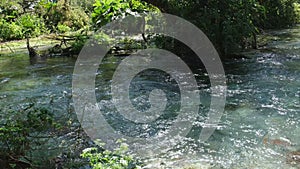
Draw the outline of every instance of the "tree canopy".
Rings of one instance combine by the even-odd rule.
[[[161,11],[182,17],[193,23],[206,33],[206,34],[218,50],[221,55],[226,55],[251,47],[256,47],[256,35],[264,29],[288,27],[293,25],[299,22],[300,7],[298,0],[230,0],[226,1],[216,0],[186,0],[182,1],[168,0],[118,0],[114,1],[110,0],[81,1],[77,0],[19,0],[14,1],[4,0],[0,2],[0,38],[3,41],[25,38],[27,34],[31,36],[38,36],[45,33],[74,31],[85,28],[90,27],[98,28],[111,21],[120,17],[153,11],[157,11],[157,7]]]

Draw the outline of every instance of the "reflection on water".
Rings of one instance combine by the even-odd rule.
[[[270,42],[267,47],[271,50],[251,51],[244,54],[250,59],[232,60],[224,62],[227,77],[228,87],[226,107],[224,114],[216,131],[207,143],[200,143],[196,141],[208,111],[210,102],[210,92],[206,73],[196,75],[198,80],[201,96],[201,102],[198,119],[188,137],[183,140],[183,144],[179,145],[164,156],[168,159],[166,164],[179,163],[183,165],[190,163],[197,163],[206,164],[213,168],[289,168],[293,167],[288,163],[286,157],[300,149],[300,45],[300,28],[270,32],[273,36],[277,36],[277,41]],[[17,54],[13,56],[0,56],[0,106],[3,107],[32,101],[45,105],[49,104],[50,98],[54,102],[52,106],[57,112],[63,114],[67,111],[70,100],[66,101],[66,96],[71,94],[71,79],[75,60],[71,59],[53,58],[40,65],[30,65],[27,56],[22,54]],[[140,111],[149,109],[149,93],[154,89],[160,89],[164,91],[168,101],[164,114],[157,120],[150,124],[134,124],[119,115],[111,100],[111,91],[110,86],[112,77],[117,65],[123,59],[110,56],[105,59],[97,73],[96,82],[96,96],[107,119],[115,129],[132,136],[139,137],[151,137],[168,128],[180,108],[180,91],[175,81],[163,72],[151,71],[141,73],[132,80],[130,98],[134,106]],[[181,156],[186,153],[185,158]]]

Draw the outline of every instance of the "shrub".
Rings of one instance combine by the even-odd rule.
[[[14,22],[7,22],[6,20],[2,19],[0,19],[0,39],[3,41],[19,39],[21,39],[25,36],[23,36],[22,27],[18,25]]]
[[[13,20],[18,17],[23,11],[22,7],[19,2],[15,0],[16,1],[6,0],[1,0],[0,3],[0,18],[2,18],[9,22],[15,21]]]
[[[61,33],[65,33],[71,31],[71,28],[69,26],[62,24],[58,24],[57,27],[58,32]]]
[[[43,134],[48,131],[51,131],[59,126],[54,122],[53,113],[47,109],[42,107],[38,107],[31,103],[21,107],[16,108],[12,108],[0,109],[0,159],[4,159],[6,160],[0,161],[0,166],[5,168],[8,166],[17,166],[19,169],[25,163],[29,166],[34,163],[27,155],[30,151],[34,149],[34,145],[39,145],[43,143],[39,141],[39,134]]]
[[[2,41],[15,40],[22,39],[26,37],[26,36],[35,37],[47,32],[47,30],[43,21],[43,20],[34,15],[26,14],[24,14],[17,18],[15,22],[11,21],[7,21],[4,19],[0,19],[0,39],[2,39]]]
[[[81,50],[87,41],[87,36],[77,36],[75,41],[71,43],[71,45],[73,53],[77,54],[80,53]]]
[[[22,32],[24,35],[28,35],[32,37],[35,37],[41,35],[41,34],[46,32],[46,28],[44,23],[43,20],[34,15],[29,14],[25,14],[21,16],[16,20],[16,22],[17,24],[22,27]]]
[[[297,16],[296,21],[296,23],[300,23],[300,2],[298,3],[294,3],[295,11],[295,15]]]
[[[94,147],[85,149],[81,155],[84,158],[88,158],[90,165],[93,169],[137,169],[141,168],[140,166],[136,164],[136,163],[132,157],[126,154],[128,150],[128,145],[119,141],[120,145],[120,147],[112,151],[107,150],[103,150],[102,146],[100,151],[99,149]],[[105,144],[102,143],[98,145],[104,146]]]
[[[70,6],[70,4],[65,0],[61,0],[56,3],[57,2],[50,2],[45,0],[41,0],[38,4],[36,8],[37,12],[40,16],[44,18],[47,28],[52,31],[55,32],[58,25],[65,25],[69,27],[73,30],[78,30],[85,26],[89,24],[89,20],[90,21],[88,16],[82,8],[74,6]]]
[[[264,5],[266,9],[266,19],[264,23],[264,27],[267,28],[272,28],[285,27],[293,25],[298,22],[299,17],[300,17],[298,12],[297,11],[297,0],[265,0],[267,1],[262,1],[262,5]]]
[[[89,21],[89,17],[87,15],[82,9],[78,8],[70,8],[70,9],[65,11],[65,13],[63,13],[63,17],[64,16],[60,22],[70,27],[74,30],[78,30],[82,28],[87,25],[88,25]]]
[[[135,15],[138,13],[143,13],[151,11],[157,11],[157,8],[155,8],[143,2],[136,0],[118,0],[114,1],[108,0],[96,0],[94,6],[93,4],[94,8],[92,15],[92,21],[95,27],[98,28],[104,25],[113,20],[129,15]]]

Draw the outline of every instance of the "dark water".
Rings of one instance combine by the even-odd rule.
[[[221,168],[291,168],[292,166],[286,163],[286,153],[300,149],[300,26],[292,29],[268,32],[272,38],[265,50],[260,50],[245,52],[247,59],[231,60],[224,62],[228,86],[227,99],[225,111],[215,133],[205,144],[187,140],[183,140],[184,144],[167,155],[166,165],[175,165],[176,161],[180,161],[181,165],[199,164],[204,167]],[[46,63],[30,65],[26,54],[14,54],[0,57],[0,106],[4,108],[10,106],[16,106],[31,102],[50,107],[56,112],[57,119],[64,119],[68,116],[75,116],[71,105],[71,88],[73,68],[76,60],[69,58],[56,58],[48,59]],[[164,113],[156,122],[146,125],[138,125],[120,117],[111,101],[111,91],[110,86],[112,77],[116,68],[123,58],[110,56],[103,61],[97,74],[95,91],[98,101],[106,113],[106,118],[115,129],[129,136],[140,137],[151,137],[168,128],[168,122],[176,118],[176,113],[180,107],[180,90],[174,81],[165,73],[158,70],[143,71],[134,78],[130,87],[130,98],[136,109],[143,111],[150,108],[149,95],[153,89],[160,89],[165,92],[168,101]],[[201,102],[198,122],[203,122],[210,104],[210,94],[209,85],[206,73],[200,73],[196,76],[201,92]],[[66,149],[71,149],[67,143],[61,143],[64,138],[56,137],[43,147],[49,146],[53,148],[61,146]],[[270,140],[281,139],[290,141],[293,145],[288,146],[269,144],[264,144],[264,137]],[[196,140],[201,128],[196,125],[189,134],[190,140]],[[184,158],[179,155],[184,151],[191,151]],[[190,142],[197,145],[190,149],[186,148]],[[54,155],[58,152],[49,150],[48,156]]]

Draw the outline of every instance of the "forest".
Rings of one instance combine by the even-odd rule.
[[[84,35],[84,32],[94,31],[113,20],[121,16],[132,15],[135,13],[143,13],[159,11],[177,15],[191,22],[201,29],[209,38],[222,56],[229,56],[244,49],[258,47],[257,36],[267,29],[286,28],[294,25],[299,22],[300,8],[298,0],[255,1],[257,0],[235,0],[223,2],[217,0],[189,1],[137,1],[139,0],[129,1],[124,0],[116,1],[88,1],[66,0],[55,1],[41,0],[17,0],[13,1],[1,0],[1,20],[0,25],[1,29],[0,38],[2,42],[24,39],[27,37],[34,37],[51,34],[62,34],[72,32],[72,36],[79,36],[77,41],[72,44],[72,47],[78,52],[84,41],[80,35]]]
[[[187,169],[214,168],[299,168],[300,164],[300,111],[300,0],[108,0],[0,0],[0,169],[47,168],[63,169],[67,168],[122,169],[183,168]],[[168,24],[168,21],[149,17],[151,13],[176,16],[192,24],[172,28],[176,34],[191,25],[203,32],[220,58],[207,67],[205,60],[199,59],[194,48],[173,37],[151,33],[154,29],[153,23]],[[171,142],[155,141],[156,145],[148,150],[138,151],[133,142],[129,143],[128,138],[148,139],[165,136],[180,113],[191,112],[195,106],[197,112],[186,137],[181,137],[170,147],[174,137],[163,138]],[[206,142],[199,141],[199,135],[205,127],[205,123],[214,107],[224,107],[212,134]],[[96,110],[100,110],[103,118],[117,133],[126,136],[127,140],[122,138],[114,139],[102,136],[102,132],[110,133],[101,122],[93,121],[96,117],[91,117]],[[164,62],[150,57],[152,48],[168,50],[184,61],[170,60]],[[107,43],[110,47],[102,59],[90,57],[96,51],[101,52]],[[139,25],[138,33],[128,35],[121,29]],[[128,17],[139,18],[115,29],[118,21]],[[132,108],[145,113],[144,121],[132,114]],[[157,69],[172,66],[179,70],[172,72]],[[153,121],[147,123],[148,113],[157,115]],[[220,75],[211,73],[220,68],[225,73]],[[90,103],[91,97],[87,98],[92,91],[96,104]],[[201,99],[195,99],[190,93],[198,93]],[[179,64],[185,62],[190,69],[182,68]],[[156,63],[153,67],[146,69],[147,64]],[[157,114],[161,107],[165,108],[158,116]],[[187,114],[183,119],[190,122]],[[121,98],[115,100],[114,94]],[[153,108],[154,102],[159,110]],[[92,75],[85,74],[93,70]],[[133,75],[131,71],[140,71]],[[91,92],[89,83],[93,83]],[[83,113],[79,113],[81,104]],[[147,145],[154,142],[150,142],[141,143]],[[88,111],[87,119],[83,117]],[[184,69],[191,72],[180,72]],[[144,54],[139,51],[150,52]]]

